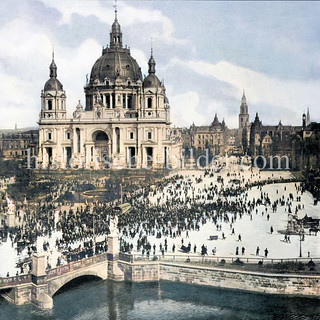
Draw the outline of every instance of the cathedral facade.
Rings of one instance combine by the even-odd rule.
[[[38,162],[44,167],[51,165],[61,168],[72,166],[96,169],[109,167],[114,168],[156,168],[175,167],[180,165],[182,142],[179,132],[170,127],[170,107],[163,82],[159,80],[156,74],[156,64],[151,48],[151,54],[148,64],[148,76],[142,77],[141,69],[135,59],[131,56],[129,48],[123,46],[121,28],[115,11],[115,20],[110,31],[110,44],[102,50],[102,55],[93,66],[85,87],[85,108],[79,103],[71,118],[67,118],[66,105],[66,93],[57,77],[57,67],[53,58],[50,67],[50,79],[46,82],[41,94],[41,108],[39,124],[39,153]]]

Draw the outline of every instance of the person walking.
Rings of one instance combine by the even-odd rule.
[[[270,232],[272,235],[273,231],[274,231],[272,225],[270,228]]]
[[[266,259],[268,255],[268,250],[267,247],[264,251],[265,255]]]
[[[236,255],[240,254],[239,253],[239,247],[236,247]]]
[[[256,251],[256,256],[259,256],[260,249],[259,246],[257,246]]]

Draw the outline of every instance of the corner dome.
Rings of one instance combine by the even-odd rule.
[[[157,76],[154,74],[150,74],[144,79],[143,84],[144,88],[157,87],[161,86],[161,83]]]
[[[98,79],[100,82],[104,82],[106,78],[114,80],[114,79],[119,78],[125,80],[129,78],[134,81],[142,80],[141,70],[136,60],[132,58],[128,49],[122,49],[114,50],[108,47],[104,52],[104,53],[95,63],[92,68],[90,78],[90,82],[93,82]]]
[[[59,80],[57,78],[57,67],[54,60],[54,51],[52,54],[52,61],[49,67],[50,73],[49,72],[50,78],[47,82],[46,82],[44,87],[44,91],[51,91],[49,90],[58,91],[63,91],[63,86]]]
[[[48,91],[52,90],[57,91],[63,91],[63,86],[59,80],[57,78],[53,77],[54,78],[51,78],[46,82],[44,87],[44,91]]]

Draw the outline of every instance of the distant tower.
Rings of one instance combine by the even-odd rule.
[[[303,113],[302,118],[302,124],[303,130],[306,126],[306,118],[307,118],[305,113]]]
[[[249,121],[248,106],[246,100],[245,91],[243,91],[243,94],[241,102],[239,118],[239,129],[242,129],[248,126]]]
[[[311,122],[310,117],[309,108],[307,109],[306,122],[306,126],[310,125]]]
[[[262,123],[259,118],[258,113],[256,113],[255,119],[251,126],[250,131],[249,150],[249,155],[251,156],[255,156],[259,154],[259,150],[260,138]]]

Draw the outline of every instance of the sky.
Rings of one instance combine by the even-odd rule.
[[[123,43],[130,47],[132,56],[136,59],[142,69],[142,73],[147,75],[149,55],[152,37],[157,74],[160,80],[164,79],[167,94],[171,107],[171,118],[174,126],[209,125],[217,112],[220,122],[223,118],[229,128],[236,128],[243,90],[245,90],[251,122],[257,112],[264,125],[287,124],[300,125],[302,114],[309,108],[312,121],[320,121],[320,2],[290,1],[153,1],[133,1],[118,1],[118,17],[123,33]],[[78,0],[10,0],[0,0],[0,128],[36,127],[39,118],[41,90],[48,79],[53,45],[58,69],[58,78],[64,86],[67,97],[67,109],[70,117],[80,99],[84,105],[84,85],[94,63],[101,55],[102,47],[108,44],[111,25],[114,20],[114,1]]]

